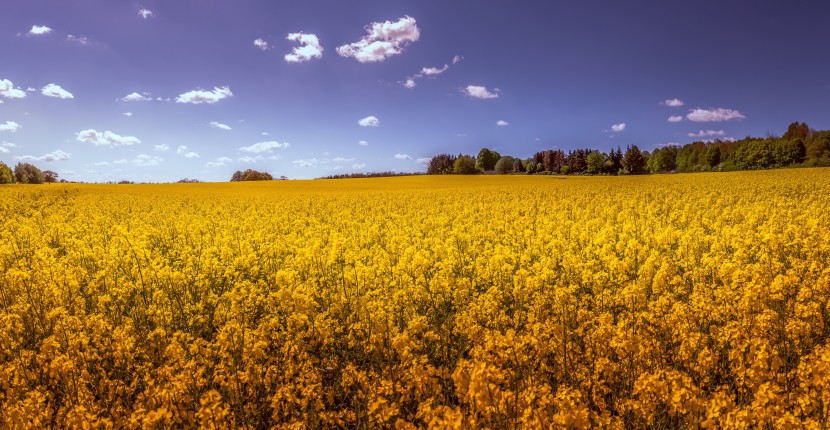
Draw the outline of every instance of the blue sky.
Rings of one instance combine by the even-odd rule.
[[[618,0],[525,2],[477,1],[326,1],[310,2],[199,0],[144,0],[139,2],[104,0],[5,0],[0,22],[0,159],[10,165],[25,160],[76,181],[174,181],[185,177],[225,182],[234,171],[251,168],[294,178],[311,178],[340,173],[376,171],[424,171],[424,160],[441,152],[476,154],[484,146],[524,159],[543,149],[608,148],[636,144],[647,151],[664,144],[782,133],[791,121],[805,121],[815,129],[830,129],[830,35],[826,29],[830,1],[787,2],[747,0],[679,2]]]

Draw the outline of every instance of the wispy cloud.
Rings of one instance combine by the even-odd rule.
[[[500,90],[496,89],[492,92],[483,86],[470,85],[464,88],[464,92],[470,97],[480,99],[494,99],[499,97]]]
[[[213,91],[195,90],[179,95],[176,100],[177,103],[202,104],[203,103],[212,104],[233,95],[229,87],[225,86],[221,87],[215,87]]]
[[[117,100],[121,101],[128,102],[153,101],[153,99],[148,92],[141,94],[134,92],[124,97]]]
[[[688,137],[697,138],[701,137],[718,136],[724,136],[726,131],[722,130],[701,130],[697,133],[690,133],[689,132]]]
[[[66,41],[72,43],[74,43],[79,45],[86,46],[90,44],[91,42],[89,38],[85,36],[79,36],[71,35],[71,34],[66,37]]]
[[[157,151],[165,152],[170,150],[170,149],[169,145],[165,144],[161,144],[159,145],[154,145],[154,150]]]
[[[695,122],[719,122],[740,119],[745,119],[746,117],[736,110],[720,108],[712,109],[702,109],[698,108],[690,111],[690,113],[686,115],[686,119]]]
[[[208,167],[218,167],[225,166],[229,163],[233,161],[231,158],[225,157],[221,157],[214,160],[216,161],[207,162],[205,166]]]
[[[676,98],[672,99],[667,99],[659,104],[667,106],[672,107],[680,107],[684,105],[684,102]]]
[[[23,127],[19,124],[13,121],[7,121],[3,124],[0,124],[0,132],[7,131],[11,132],[15,132],[21,128]]]
[[[77,133],[77,140],[83,142],[92,143],[96,146],[108,146],[112,147],[119,146],[129,146],[141,143],[141,140],[132,136],[122,136],[110,131],[99,132],[93,129],[87,129]]]
[[[295,63],[299,63],[308,61],[312,59],[318,59],[322,57],[323,50],[318,37],[314,34],[306,34],[301,32],[288,34],[287,40],[300,43],[300,47],[294,47],[292,53],[285,55],[284,58],[286,62]]]
[[[394,155],[394,158],[400,160],[410,160],[413,158],[407,154],[403,153],[398,153]]]
[[[368,142],[364,140],[360,140],[358,143],[358,145],[363,146],[368,146],[369,144]]]
[[[72,99],[74,98],[73,94],[67,91],[60,86],[53,83],[50,83],[42,88],[41,93],[45,96],[63,99]]]
[[[213,128],[224,130],[228,130],[226,131],[232,130],[232,128],[226,124],[220,123],[216,121],[212,121],[208,124]]]
[[[281,143],[274,141],[267,141],[265,142],[259,142],[253,145],[240,147],[239,150],[246,152],[255,153],[271,153],[275,149],[282,149],[290,147],[290,144],[287,142]]]
[[[148,18],[154,17],[154,12],[150,10],[145,8],[141,8],[138,12],[138,15],[142,17],[144,19],[150,19]]]
[[[424,67],[416,74],[409,77],[402,83],[404,87],[411,89],[415,88],[417,85],[417,80],[426,77],[434,77],[439,75],[445,72],[450,69],[450,64],[446,64],[442,67]],[[461,57],[456,55],[452,60],[452,64],[454,65],[461,61]]]
[[[407,45],[418,40],[420,36],[420,31],[414,18],[406,16],[396,21],[374,22],[365,28],[367,35],[356,42],[340,46],[336,50],[340,56],[354,58],[361,63],[380,62],[391,56],[401,54]]]
[[[176,154],[181,156],[185,158],[199,158],[199,154],[196,152],[189,150],[187,146],[181,145],[177,147],[177,149]]]
[[[134,159],[128,162],[132,164],[141,167],[145,167],[156,166],[160,164],[163,160],[162,158],[145,154],[140,154]]]
[[[71,159],[71,154],[61,150],[57,150],[40,156],[25,155],[19,156],[14,157],[15,159],[25,161],[37,161],[46,162],[65,161]]]
[[[378,118],[374,116],[370,116],[363,118],[358,121],[358,124],[363,127],[377,127],[381,124],[380,123]]]
[[[258,38],[253,41],[253,45],[259,49],[265,51],[263,50],[268,50],[270,47],[268,43],[268,42],[261,38]]]

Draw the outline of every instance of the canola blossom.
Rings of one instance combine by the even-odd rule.
[[[0,186],[0,427],[166,428],[175,427],[238,428],[680,428],[828,428],[830,409],[830,169],[791,170],[636,177],[446,176],[218,184]]]

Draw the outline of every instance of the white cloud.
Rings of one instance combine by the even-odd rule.
[[[165,151],[169,151],[170,149],[169,145],[165,144],[161,144],[159,145],[154,145],[154,150],[156,151],[160,151],[164,152]]]
[[[253,41],[253,45],[258,48],[264,51],[265,50],[269,49],[269,45],[266,41],[261,38],[258,38]]]
[[[659,104],[667,106],[672,107],[680,107],[684,105],[684,102],[676,98],[672,99],[667,99]]]
[[[224,166],[233,161],[231,158],[225,157],[221,157],[214,160],[216,161],[207,162],[205,166],[208,167],[219,167]]]
[[[378,118],[374,116],[368,116],[358,121],[358,124],[363,127],[378,127],[380,123]]]
[[[247,163],[255,163],[264,160],[264,157],[261,155],[258,155],[254,156],[247,156],[241,157],[237,159],[238,162]]]
[[[0,132],[5,131],[15,132],[19,129],[23,127],[22,126],[15,122],[11,121],[6,121],[5,124],[0,124]]]
[[[365,165],[367,164],[363,163],[352,164],[352,169],[363,169],[367,166]]]
[[[148,9],[144,8],[143,8],[138,11],[139,16],[140,16],[145,19],[147,19],[154,16],[154,12]]]
[[[668,122],[673,123],[675,123],[682,122],[684,118],[683,116],[671,116],[668,118]]]
[[[14,158],[18,160],[37,161],[50,162],[61,161],[65,161],[71,158],[71,154],[67,153],[61,150],[57,150],[38,157],[29,155],[17,156]]]
[[[259,142],[255,144],[248,146],[241,147],[239,148],[241,151],[253,153],[271,153],[275,149],[281,149],[290,147],[290,144],[287,142],[281,143],[274,141],[268,141],[264,142]]]
[[[58,98],[63,99],[73,99],[74,95],[67,91],[60,86],[53,83],[50,83],[42,88],[41,93],[45,96]]]
[[[182,145],[177,147],[177,149],[176,153],[181,156],[185,158],[199,158],[199,154],[193,151],[189,151],[187,146]]]
[[[509,125],[508,121],[500,120],[496,122],[497,127],[498,126],[500,126],[504,127]]]
[[[403,84],[406,88],[411,89],[415,88],[417,85],[414,79],[413,78],[409,78]]]
[[[163,159],[159,157],[155,156],[151,156],[146,154],[139,154],[136,158],[130,161],[129,162],[137,166],[144,167],[153,166],[157,166]]]
[[[620,124],[615,124],[611,126],[611,130],[614,132],[621,132],[625,130],[626,128],[626,124],[624,123],[618,123]]]
[[[128,117],[132,117],[133,115],[133,113],[131,112],[125,112],[121,115]]]
[[[317,166],[320,162],[321,161],[316,158],[313,158],[309,159],[300,159],[292,161],[293,165],[294,164],[298,167],[317,167]]]
[[[76,36],[69,34],[66,39],[67,42],[76,43],[80,45],[85,46],[90,44],[90,40],[87,37],[83,36]]]
[[[26,98],[26,92],[18,88],[15,88],[12,82],[6,79],[2,79],[4,80],[0,80],[0,96],[7,98]]]
[[[261,135],[264,136],[270,136],[270,133],[266,132],[261,132]]]
[[[110,164],[109,162],[103,161],[101,162],[96,162],[92,164],[95,166],[109,166]]]
[[[2,146],[0,146],[0,153],[9,153],[10,151],[6,147]]]
[[[177,103],[184,103],[199,104],[203,103],[212,104],[233,95],[229,87],[225,86],[223,87],[214,87],[214,91],[195,90],[179,95],[176,100]]]
[[[114,164],[127,164],[129,161],[126,159],[118,159],[120,160],[115,160],[111,163]]]
[[[355,161],[355,158],[348,158],[340,157],[336,157],[331,160],[331,161],[335,163],[345,163]]]
[[[431,160],[431,158],[419,158],[416,160],[416,164],[417,163],[424,166],[428,165]]]
[[[141,94],[134,92],[118,100],[126,102],[151,101],[154,99],[147,93]]]
[[[397,153],[399,154],[395,154],[394,157],[395,159],[404,160],[410,160],[413,158],[407,154],[403,153]]]
[[[445,64],[442,68],[430,67],[425,67],[421,69],[420,75],[427,76],[433,76],[442,74],[444,72],[449,69],[449,65]]]
[[[499,97],[499,92],[496,88],[493,93],[486,89],[486,87],[482,86],[468,85],[464,90],[468,96],[475,98],[482,99],[494,99]]]
[[[294,47],[292,53],[284,56],[285,61],[297,63],[308,61],[316,58],[318,59],[322,57],[323,49],[318,38],[315,34],[306,34],[301,32],[288,34],[287,40],[300,43],[300,47]]]
[[[92,143],[96,146],[101,146],[108,145],[112,147],[119,146],[128,146],[141,143],[141,140],[132,136],[121,136],[110,131],[99,132],[93,129],[88,129],[77,133],[77,141]]]
[[[233,129],[229,126],[225,124],[220,123],[216,121],[211,121],[210,124],[211,127],[223,130],[231,130]]]
[[[737,119],[744,119],[746,117],[736,110],[720,108],[714,109],[702,109],[698,108],[690,111],[686,118],[691,121],[696,122],[719,122]]]
[[[28,34],[37,36],[38,35],[44,35],[48,34],[52,32],[52,29],[47,26],[43,26],[33,25]]]
[[[358,142],[358,145],[363,146],[367,146],[370,144],[367,141],[363,140],[362,140]]]
[[[698,137],[719,136],[724,136],[725,134],[724,130],[701,130],[697,133],[689,133],[688,136],[691,137]]]
[[[395,22],[387,21],[382,23],[376,22],[371,24],[365,28],[367,35],[357,42],[341,46],[336,49],[339,55],[346,57],[351,57],[362,63],[383,61],[391,56],[400,54],[409,43],[416,42],[421,35],[414,18],[406,16]]]
[[[455,55],[452,60],[452,64],[454,65],[460,62],[464,59],[464,57],[459,55]]]

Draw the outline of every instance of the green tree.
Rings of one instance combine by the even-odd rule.
[[[706,161],[709,167],[713,168],[717,166],[721,163],[721,152],[720,148],[716,145],[710,145],[706,152]]]
[[[478,170],[476,166],[476,159],[471,156],[467,155],[460,155],[455,160],[453,169],[453,173],[458,174],[465,174],[465,175],[478,173]]]
[[[449,154],[439,154],[439,155],[432,157],[427,168],[427,174],[449,174],[453,173],[453,169],[456,156]]]
[[[273,176],[266,172],[260,172],[252,169],[248,169],[244,172],[238,171],[232,175],[231,182],[242,181],[254,181],[273,180]]]
[[[59,176],[59,174],[53,171],[49,170],[44,170],[43,172],[44,178],[44,182],[49,183],[53,183],[58,182]]]
[[[44,181],[44,175],[42,171],[35,166],[29,163],[19,163],[15,166],[14,170],[15,182],[23,184],[42,184]]]
[[[487,148],[482,148],[479,152],[475,160],[475,167],[482,171],[490,171],[495,169],[495,165],[501,157],[499,153],[491,150]]]
[[[646,161],[647,161],[640,149],[635,144],[627,147],[626,152],[622,160],[622,168],[629,174],[641,174],[645,173]]]
[[[0,184],[10,184],[14,182],[14,176],[12,171],[10,167],[1,161],[0,163]]]
[[[509,156],[502,156],[498,161],[495,166],[496,173],[501,174],[507,174],[513,172],[514,158]]]
[[[586,173],[595,175],[603,172],[606,158],[606,155],[596,150],[590,153],[586,158]]]
[[[806,140],[810,136],[811,132],[809,126],[805,123],[794,122],[789,125],[788,129],[785,133],[782,138],[785,140],[792,140],[797,139]]]

